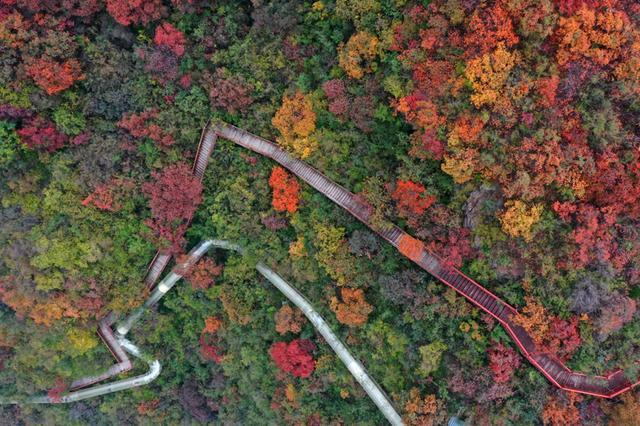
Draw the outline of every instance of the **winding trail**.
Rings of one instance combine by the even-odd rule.
[[[541,349],[523,328],[514,323],[513,318],[517,313],[516,309],[460,271],[447,265],[445,261],[397,226],[390,224],[381,230],[371,224],[372,208],[367,202],[326,177],[307,163],[297,159],[271,142],[231,125],[221,122],[207,125],[203,130],[193,166],[193,174],[201,181],[219,136],[259,154],[274,160],[354,216],[423,269],[451,288],[498,321],[515,342],[523,356],[537,368],[551,383],[560,389],[599,397],[612,398],[640,384],[640,380],[633,382],[620,369],[606,376],[588,375],[572,371],[553,354]],[[117,336],[111,329],[114,319],[112,314],[101,321],[98,333],[118,362],[101,375],[82,378],[73,382],[68,393],[60,397],[41,396],[20,400],[0,398],[0,403],[52,403],[71,402],[143,385],[155,379],[160,373],[160,363],[141,354],[138,348],[124,337],[147,309],[155,304],[181,277],[179,270],[193,263],[215,244],[222,248],[241,251],[238,246],[222,241],[206,240],[191,251],[186,263],[177,267],[154,288],[155,283],[171,260],[170,254],[158,252],[150,263],[145,281],[152,294],[143,305],[117,325]],[[302,295],[260,262],[256,269],[300,308],[323,336],[383,413],[393,425],[403,423],[380,388],[368,375],[360,363],[354,359]],[[149,364],[149,372],[144,375],[103,385],[92,385],[132,369],[132,364],[125,352],[144,360]]]
[[[28,397],[23,399],[17,398],[8,398],[0,397],[0,404],[21,404],[25,403],[34,404],[56,404],[76,402],[103,395],[146,385],[150,383],[158,377],[161,371],[161,365],[159,361],[148,356],[142,353],[138,347],[128,340],[124,338],[119,338],[114,344],[118,351],[127,352],[135,357],[147,362],[149,368],[148,372],[142,375],[120,380],[106,384],[93,386],[84,389],[74,390],[60,396],[49,394]],[[105,374],[99,376],[99,380],[104,380],[104,376],[117,374],[111,367]],[[130,362],[126,356],[129,365],[128,369],[131,369]],[[91,381],[98,378],[90,377]]]
[[[0,398],[0,404],[37,403],[70,403],[148,384],[157,378],[161,370],[160,362],[141,354],[140,350],[125,337],[131,329],[149,309],[156,305],[183,277],[185,272],[192,268],[211,248],[220,248],[244,254],[241,246],[222,240],[204,240],[194,247],[183,262],[175,266],[172,271],[161,280],[142,305],[118,323],[116,336],[112,331],[113,315],[108,316],[100,322],[99,333],[116,358],[119,362],[101,375],[82,378],[72,383],[73,391],[61,396],[46,395],[30,397],[23,400],[4,398]],[[326,341],[390,423],[395,426],[404,425],[401,418],[382,389],[370,376],[360,361],[354,358],[323,318],[313,307],[304,296],[263,263],[258,262],[255,269],[270,282],[300,309]],[[149,365],[149,371],[144,375],[78,390],[78,388],[88,386],[112,376],[131,369],[131,363],[124,351],[146,361]]]
[[[100,375],[85,377],[73,382],[71,392],[60,396],[50,394],[30,397],[23,399],[0,398],[0,404],[17,404],[21,403],[48,404],[69,403],[146,385],[156,379],[160,374],[161,366],[158,360],[152,360],[146,356],[132,343],[126,339],[126,335],[148,310],[154,306],[184,277],[184,273],[192,267],[212,248],[220,248],[244,254],[241,246],[222,240],[204,240],[194,247],[183,262],[175,266],[171,272],[156,286],[144,303],[121,321],[116,328],[117,334],[113,334],[111,327],[114,317],[112,313],[100,322],[98,333],[119,362]],[[313,307],[304,296],[263,263],[258,262],[255,269],[270,282],[300,309],[326,341],[390,423],[395,426],[402,426],[403,422],[384,392],[370,376],[360,361],[354,358],[323,318]],[[149,363],[149,371],[143,375],[97,386],[91,386],[98,382],[131,369],[132,365],[125,351]]]

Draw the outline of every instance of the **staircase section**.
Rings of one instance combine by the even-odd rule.
[[[152,261],[149,265],[148,269],[147,274],[144,281],[148,288],[151,288],[155,284],[162,273],[170,261],[172,256],[168,254],[158,251]]]
[[[72,382],[69,389],[73,391],[95,384],[132,369],[132,363],[125,352],[117,341],[112,331],[111,326],[115,320],[114,314],[110,314],[99,322],[98,334],[110,351],[117,363],[113,365],[106,371],[100,375],[84,377]]]
[[[193,173],[201,182],[202,180],[210,157],[215,147],[217,139],[217,134],[210,131],[210,126],[208,125],[203,129],[193,165]]]
[[[212,131],[208,122],[201,134],[193,165],[192,172],[196,178],[202,181],[208,164],[209,159],[216,145],[218,135]],[[148,290],[152,289],[162,273],[173,257],[169,254],[158,251],[149,265],[144,281]]]

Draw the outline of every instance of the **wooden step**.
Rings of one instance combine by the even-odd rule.
[[[468,293],[468,297],[472,299],[472,300],[476,300],[477,296],[481,293],[481,291],[477,286],[473,286]]]
[[[460,281],[456,275],[449,275],[451,274],[447,275],[448,279],[446,281],[452,286],[457,289],[459,289],[460,288],[462,283]]]
[[[484,299],[482,303],[485,308],[486,309],[490,311],[491,311],[490,306],[493,301],[494,300],[492,296],[486,293],[484,293],[483,299]]]
[[[472,283],[468,281],[465,280],[461,286],[461,290],[465,293],[468,293],[470,289],[474,287]]]
[[[460,275],[455,275],[453,282],[458,287],[462,287],[463,285],[468,283],[468,282],[465,278]]]

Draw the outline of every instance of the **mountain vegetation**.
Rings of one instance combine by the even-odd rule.
[[[393,222],[414,236],[400,240],[400,252],[413,260],[427,247],[520,310],[516,322],[572,368],[589,374],[605,374],[622,367],[631,378],[640,374],[640,230],[640,5],[634,0],[281,0],[0,0],[0,396],[63,393],[75,378],[104,372],[115,361],[96,333],[96,325],[109,311],[121,316],[138,306],[149,293],[143,277],[157,249],[179,256],[203,238],[224,238],[246,247],[246,257],[216,251],[199,262],[130,335],[133,341],[162,363],[162,374],[150,385],[68,405],[0,405],[0,424],[22,425],[149,424],[384,424],[384,417],[302,313],[255,272],[251,262],[262,260],[303,292],[383,389],[408,425],[439,425],[454,415],[478,425],[640,425],[640,392],[633,390],[611,400],[568,393],[557,389],[520,355],[512,340],[494,319],[421,270],[344,211],[283,168],[220,137],[202,182],[190,170],[203,126],[211,119],[226,121],[273,141],[368,202],[377,228]]]

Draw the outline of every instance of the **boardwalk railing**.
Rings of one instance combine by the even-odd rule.
[[[112,330],[111,326],[115,320],[114,314],[110,314],[99,322],[98,334],[110,351],[113,356],[118,362],[103,373],[97,376],[91,376],[82,378],[75,381],[69,386],[72,391],[87,387],[99,382],[103,381],[118,374],[126,372],[132,369],[132,363],[117,340]]]
[[[104,375],[79,380],[81,389],[77,385],[76,389],[59,396],[50,394],[41,395],[28,397],[23,399],[15,398],[8,398],[0,397],[0,404],[19,404],[23,403],[36,404],[57,404],[78,402],[87,399],[137,387],[143,386],[150,383],[158,377],[161,371],[161,366],[158,360],[153,359],[143,354],[136,345],[124,338],[120,338],[117,342],[111,342],[105,338],[105,341],[111,350],[117,348],[115,352],[127,352],[135,357],[147,362],[149,367],[147,373],[137,376],[101,385],[95,385],[84,388],[90,381],[103,380],[105,379]],[[128,369],[131,369],[130,362]],[[124,355],[128,362],[128,357]],[[113,336],[112,332],[109,333]]]

